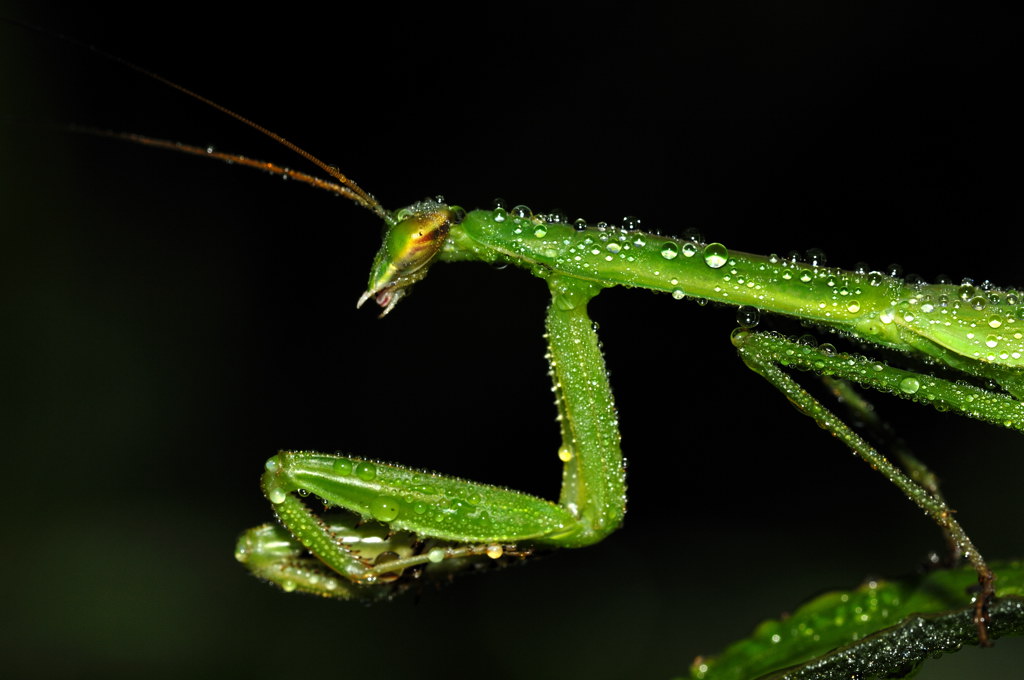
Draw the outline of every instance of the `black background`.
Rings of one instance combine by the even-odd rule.
[[[24,676],[181,676],[666,678],[824,588],[852,587],[865,576],[909,573],[940,542],[920,512],[741,365],[728,341],[735,312],[636,291],[608,291],[594,305],[618,402],[629,470],[630,504],[625,528],[602,544],[374,608],[282,594],[249,578],[231,556],[236,533],[272,516],[256,485],[263,460],[278,448],[343,450],[557,497],[557,439],[541,337],[546,287],[522,272],[471,265],[441,266],[384,322],[354,308],[381,231],[370,213],[321,192],[223,164],[61,131],[74,123],[201,144],[303,167],[287,150],[193,100],[75,46],[0,23],[2,260],[5,488],[9,511],[3,561],[6,609],[18,625],[0,640],[5,666]],[[1010,17],[974,9],[945,13],[901,3],[681,3],[668,9],[614,2],[573,10],[534,10],[498,3],[475,9],[279,5],[270,12],[180,2],[146,6],[2,4],[3,13],[67,34],[163,74],[277,131],[353,177],[391,208],[437,193],[466,207],[489,206],[495,197],[598,221],[638,215],[646,228],[677,234],[691,226],[737,250],[781,253],[822,247],[836,266],[900,264],[908,272],[1020,284],[1019,67]],[[965,526],[989,557],[1022,556],[1020,436],[882,396],[877,406],[941,476]],[[1013,640],[931,664],[920,678],[1004,676],[1021,663],[1023,647]]]

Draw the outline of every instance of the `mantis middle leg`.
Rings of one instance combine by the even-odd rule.
[[[857,358],[846,355],[835,355],[770,334],[740,329],[733,334],[733,342],[746,365],[764,377],[800,410],[842,441],[856,454],[891,481],[911,500],[929,515],[952,539],[977,572],[980,590],[975,601],[975,618],[978,628],[980,645],[988,645],[989,641],[985,624],[987,603],[994,593],[994,575],[942,497],[923,485],[913,480],[810,394],[782,369],[779,365],[792,365],[879,387],[887,381],[910,388],[907,380],[918,381],[915,390],[920,389],[919,379],[909,373],[875,361],[870,370],[871,379],[867,379]],[[957,396],[963,394],[963,386],[953,386],[940,379],[928,378],[942,394],[942,401],[958,410],[967,410],[969,402]],[[1019,403],[1007,396],[1006,409],[1019,408]],[[1003,396],[975,388],[997,400],[1003,400]]]

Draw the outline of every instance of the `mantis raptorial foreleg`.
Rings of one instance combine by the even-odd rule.
[[[985,627],[985,608],[994,591],[994,575],[941,496],[913,480],[810,394],[779,366],[784,365],[813,369],[819,372],[878,386],[887,383],[915,393],[921,389],[921,375],[911,378],[905,372],[880,362],[870,362],[870,366],[864,366],[854,357],[823,352],[818,348],[784,339],[771,334],[739,329],[733,336],[733,341],[746,365],[764,377],[802,412],[815,420],[818,425],[844,442],[852,451],[893,483],[940,526],[955,543],[977,571],[980,589],[975,601],[975,614],[981,644],[989,644]],[[979,388],[967,389],[940,379],[929,378],[930,399],[938,399],[958,409],[967,409],[973,400],[964,395],[976,396],[975,391],[988,392]],[[1003,396],[990,392],[991,398],[997,401]],[[1019,410],[1020,403],[1011,400]]]
[[[587,301],[601,289],[585,282],[550,279],[553,299],[547,314],[548,357],[562,432],[559,456],[565,465],[559,504],[515,491],[391,465],[342,456],[304,452],[282,452],[267,461],[262,486],[279,519],[295,540],[264,526],[243,534],[236,555],[259,575],[284,587],[329,596],[379,596],[381,589],[363,587],[393,582],[407,569],[450,570],[450,566],[433,567],[447,560],[520,553],[531,545],[573,547],[595,543],[619,526],[624,512],[625,484],[615,409],[595,331],[586,311]],[[318,496],[326,506],[338,506],[361,517],[371,518],[389,527],[383,532],[326,520],[314,513],[302,498]],[[303,548],[319,558],[320,565],[300,557]],[[338,574],[352,583],[340,583]]]

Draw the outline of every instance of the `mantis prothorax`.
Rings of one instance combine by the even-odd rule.
[[[384,599],[423,578],[440,577],[541,548],[580,547],[598,542],[621,525],[625,504],[625,483],[615,408],[595,330],[587,314],[587,303],[606,287],[622,285],[741,307],[746,321],[731,337],[742,360],[887,478],[940,525],[978,574],[975,616],[983,640],[985,607],[993,591],[993,574],[919,465],[900,469],[795,382],[784,368],[809,371],[832,379],[835,390],[855,400],[849,381],[1012,429],[1024,430],[1024,302],[1018,292],[964,283],[919,284],[875,271],[847,271],[788,258],[732,252],[721,244],[659,236],[624,226],[579,224],[520,208],[464,211],[437,198],[391,213],[349,179],[278,136],[181,87],[158,78],[283,142],[332,176],[336,183],[267,163],[134,135],[114,135],[138,142],[250,165],[342,194],[384,219],[388,229],[359,305],[373,299],[387,315],[435,261],[470,261],[518,265],[546,282],[552,295],[546,322],[549,361],[562,437],[557,455],[564,463],[562,489],[557,503],[510,490],[353,457],[305,452],[282,452],[268,459],[261,484],[281,523],[252,528],[240,537],[235,554],[253,573],[283,588],[332,597]],[[758,313],[785,315],[866,344],[895,351],[928,368],[926,373],[756,330]],[[326,510],[314,512],[314,499]]]

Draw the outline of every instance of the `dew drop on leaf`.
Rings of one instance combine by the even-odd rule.
[[[726,264],[728,260],[728,251],[724,245],[716,242],[707,245],[703,251],[705,263],[710,267],[714,269],[720,268]]]

